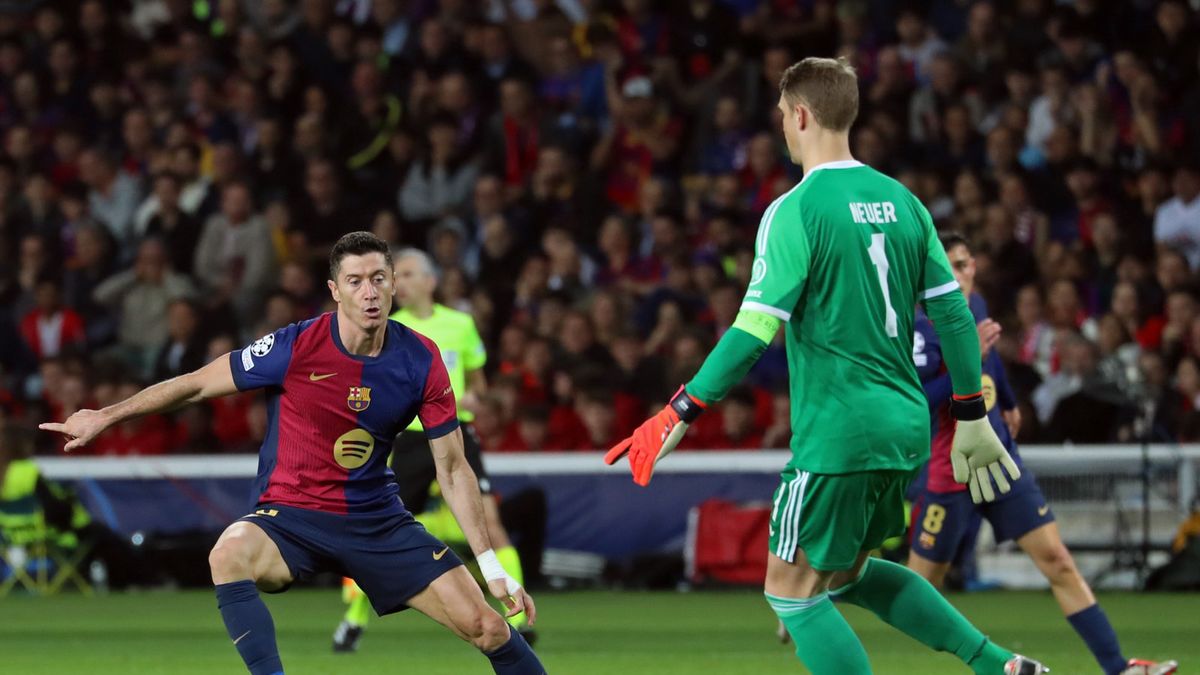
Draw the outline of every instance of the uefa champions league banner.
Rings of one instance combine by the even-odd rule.
[[[547,501],[547,547],[596,554],[615,560],[645,553],[683,550],[689,511],[711,497],[741,504],[768,503],[791,454],[785,451],[676,452],[658,466],[648,489],[634,485],[625,464],[604,466],[601,453],[493,453],[484,457],[496,494],[512,496],[532,487],[542,490]],[[36,457],[45,477],[73,484],[88,511],[118,532],[151,534],[218,533],[232,521],[251,510],[258,456],[215,455],[148,457]],[[1075,483],[1089,475],[1111,487],[1118,477],[1139,490],[1144,460],[1172,478],[1171,507],[1185,515],[1200,491],[1200,444],[1178,445],[1034,446],[1021,449],[1026,465],[1040,477],[1067,476]]]
[[[768,503],[778,482],[778,469],[787,462],[783,453],[706,453],[700,466],[680,454],[674,467],[657,473],[649,489],[633,485],[626,466],[605,467],[596,452],[543,455],[494,455],[486,458],[494,490],[501,498],[534,488],[542,490],[547,501],[547,547],[598,554],[614,560],[645,553],[683,550],[689,510],[707,499]],[[172,535],[194,532],[216,533],[253,507],[253,477],[256,472],[256,457],[196,457],[152,458],[63,458],[41,463],[48,477],[73,483],[82,503],[94,516],[119,532]]]

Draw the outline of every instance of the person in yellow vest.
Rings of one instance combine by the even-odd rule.
[[[94,561],[104,564],[106,583],[115,588],[124,588],[132,584],[151,585],[159,582],[157,574],[133,549],[127,540],[104,525],[95,521],[70,489],[45,478],[31,456],[33,448],[32,432],[0,422],[0,541],[27,548],[36,543],[46,541],[67,552],[83,545],[86,551],[79,564],[81,568],[89,568]]]
[[[27,455],[15,428],[5,428],[0,422],[0,547],[4,547],[4,569],[0,579],[17,571],[7,569],[8,565],[18,568],[24,566],[30,548],[45,540],[48,536],[44,512],[38,500],[38,484],[42,480],[37,466]]]
[[[422,250],[407,248],[394,255],[396,311],[390,317],[432,340],[440,350],[458,406],[458,416],[462,426],[466,458],[478,478],[488,530],[499,560],[519,583],[524,583],[520,558],[501,522],[496,499],[492,497],[490,481],[482,462],[480,442],[470,423],[474,418],[473,409],[488,387],[483,370],[487,358],[486,350],[471,315],[434,302],[438,278],[432,260]],[[454,518],[439,518],[435,466],[419,421],[415,420],[411,426],[398,436],[393,448],[392,465],[404,505],[435,536],[448,543],[465,540]],[[370,602],[353,581],[345,579],[342,596],[349,606],[333,637],[334,652],[350,652],[355,650],[369,619]],[[532,646],[536,636],[521,612],[508,620]]]

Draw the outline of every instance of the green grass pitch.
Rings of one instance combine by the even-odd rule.
[[[775,619],[757,592],[756,591],[678,593],[602,592],[540,593],[539,652],[550,674],[750,675],[805,672],[790,650],[774,639]],[[94,675],[183,675],[245,672],[224,631],[211,592],[192,591],[110,595],[92,598],[70,595],[45,598],[11,596],[0,601],[0,672],[27,675],[86,673]],[[492,672],[483,657],[422,616],[409,612],[373,622],[356,655],[334,655],[330,651],[330,635],[343,610],[337,590],[303,589],[267,598],[277,626],[282,656],[289,675],[380,673],[451,675]],[[1055,675],[1099,672],[1084,646],[1061,616],[1047,593],[995,592],[953,596],[953,602],[1000,643],[1046,660]],[[1107,594],[1100,597],[1129,655],[1180,659],[1187,674],[1200,662],[1200,595]],[[844,611],[864,640],[876,674],[969,673],[952,656],[932,653],[855,607]]]

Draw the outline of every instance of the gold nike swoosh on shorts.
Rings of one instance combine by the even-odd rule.
[[[449,549],[448,545],[440,551],[432,553],[433,560],[440,560],[446,553]]]
[[[333,373],[318,375],[314,372],[310,372],[309,379],[312,382],[317,382],[334,376],[338,373]]]
[[[1038,516],[1044,516],[1048,513],[1049,509],[1048,505],[1043,505],[1037,509]]]

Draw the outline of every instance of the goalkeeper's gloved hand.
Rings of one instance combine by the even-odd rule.
[[[681,386],[667,406],[636,429],[631,436],[618,443],[604,457],[605,464],[611,465],[628,453],[634,482],[645,487],[649,483],[656,463],[675,448],[690,425],[707,408],[706,404],[688,394]]]
[[[989,479],[989,473],[1003,495],[1012,489],[1005,473],[1014,481],[1020,478],[1020,470],[999,439],[987,417],[986,405],[982,393],[967,397],[953,397],[951,404],[951,412],[957,422],[950,455],[955,482],[968,485],[974,504],[995,501],[996,495]]]

